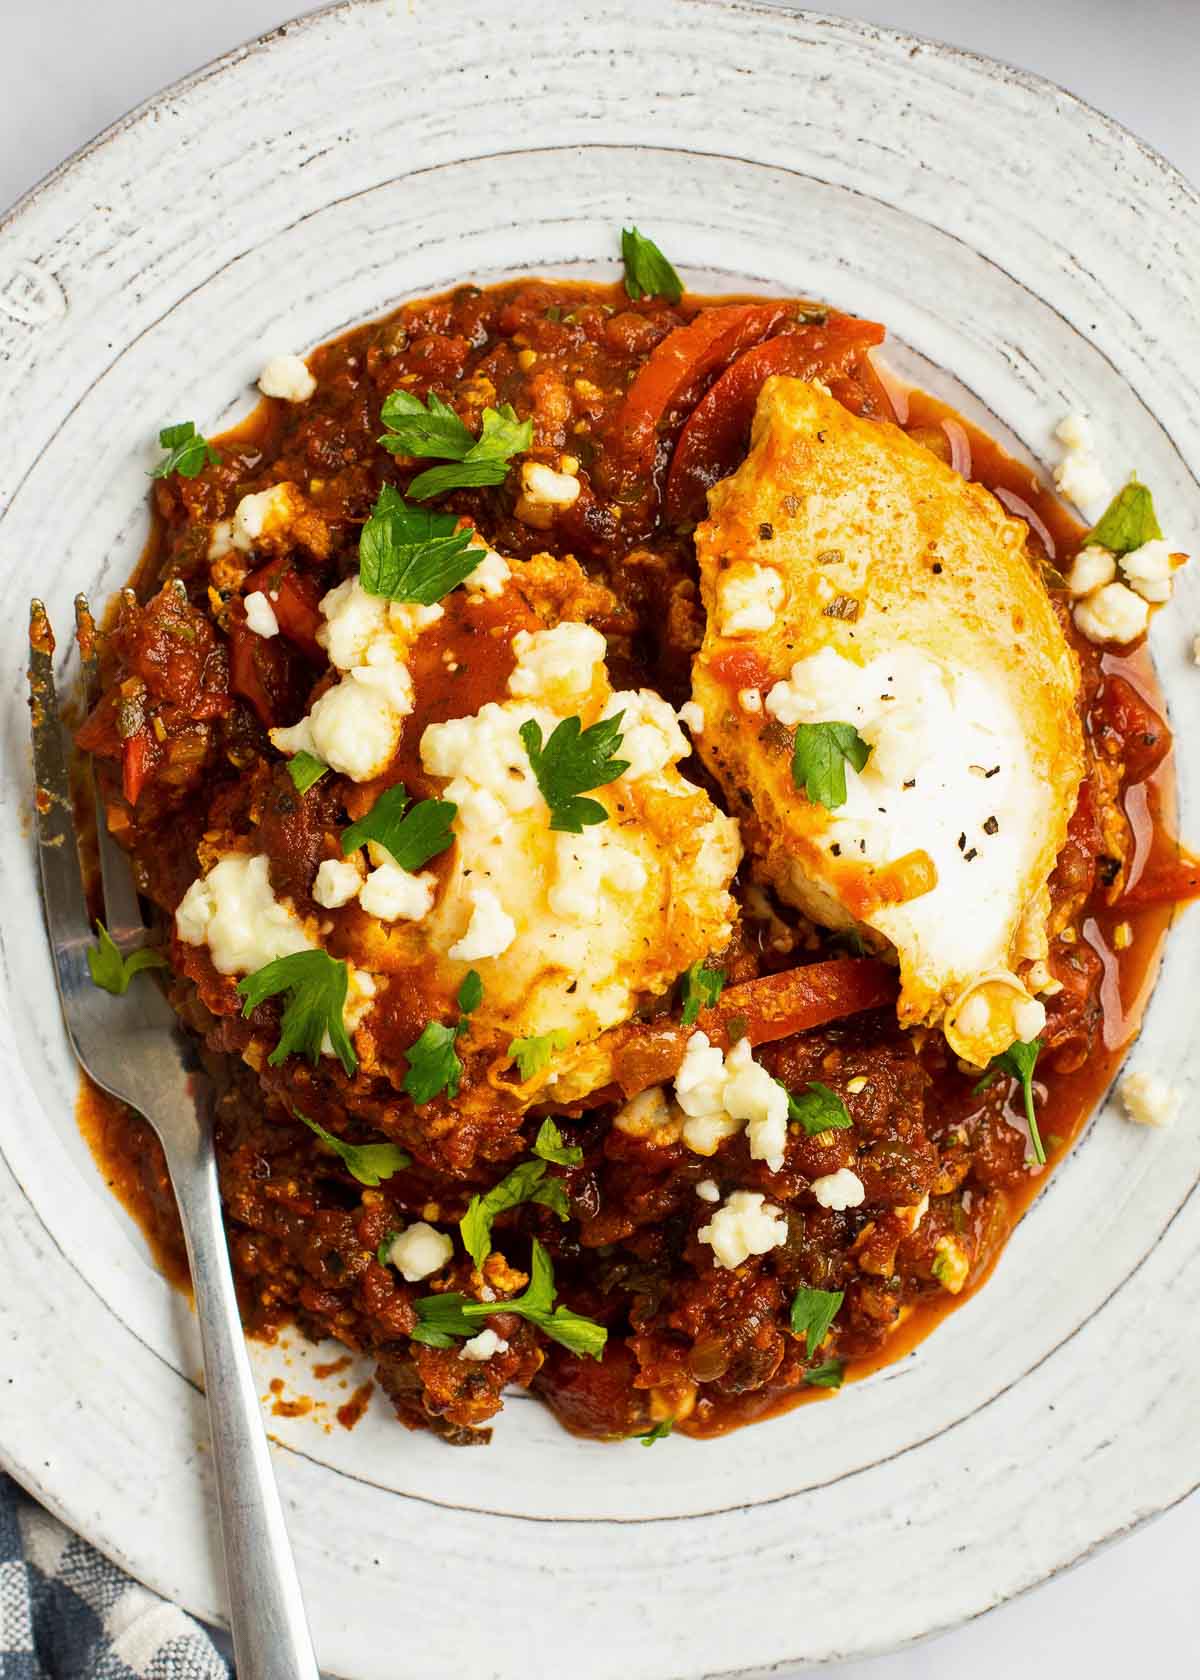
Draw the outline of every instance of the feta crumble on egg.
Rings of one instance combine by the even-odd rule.
[[[271,358],[264,367],[258,381],[258,387],[264,395],[294,403],[302,403],[311,398],[317,387],[317,382],[303,359],[295,354],[283,354]]]
[[[541,698],[556,692],[571,696],[586,694],[593,685],[596,667],[605,660],[606,638],[590,626],[576,621],[565,621],[552,628],[533,632],[519,631],[513,638],[512,647],[518,661],[508,680],[508,693],[515,698]]]
[[[501,955],[514,941],[517,932],[515,922],[505,911],[495,892],[486,886],[470,889],[468,896],[472,909],[469,923],[462,937],[448,949],[447,955],[453,960],[471,962]]]
[[[247,625],[252,632],[266,639],[274,637],[279,634],[279,625],[272,605],[266,594],[261,591],[253,591],[243,599]]]
[[[359,904],[366,913],[386,922],[401,920],[419,921],[427,915],[433,906],[437,882],[436,876],[429,873],[414,875],[393,862],[384,862],[371,870],[359,894]]]
[[[396,1235],[388,1252],[388,1259],[407,1282],[416,1283],[441,1270],[453,1256],[454,1248],[452,1239],[424,1221],[418,1221]]]
[[[809,1189],[821,1207],[836,1211],[842,1211],[860,1206],[865,1201],[865,1188],[860,1178],[851,1170],[843,1167],[831,1174],[823,1175],[812,1181]]]
[[[712,1247],[715,1264],[726,1269],[734,1269],[752,1255],[762,1255],[781,1245],[787,1238],[788,1227],[786,1217],[778,1207],[766,1202],[762,1192],[736,1190],[713,1214],[709,1223],[698,1230],[698,1239]]]
[[[738,563],[719,575],[717,582],[717,618],[719,634],[728,637],[745,636],[771,630],[784,596],[784,585],[780,574],[772,568],[754,564]]]
[[[1127,1118],[1135,1123],[1159,1128],[1169,1126],[1175,1118],[1180,1102],[1179,1094],[1161,1077],[1151,1073],[1131,1072],[1121,1080],[1118,1090]]]

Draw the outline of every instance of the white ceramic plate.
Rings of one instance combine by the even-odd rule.
[[[0,539],[6,746],[0,1132],[0,1454],[31,1490],[134,1573],[204,1617],[222,1615],[198,1358],[189,1318],[100,1182],[71,1119],[75,1085],[46,959],[25,813],[30,792],[21,673],[26,602],[36,590],[64,626],[77,587],[101,596],[127,576],[146,532],[145,472],[159,425],[186,416],[211,430],[245,410],[265,352],[309,347],[347,325],[467,276],[615,274],[616,229],[631,219],[653,233],[695,287],[804,291],[889,323],[893,360],[1036,456],[1065,411],[1091,412],[1114,476],[1133,466],[1153,485],[1175,541],[1199,548],[1200,341],[1192,258],[1200,245],[1200,204],[1180,178],[1127,134],[1049,85],[961,53],[850,23],[708,0],[581,4],[540,21],[523,4],[417,0],[336,7],[235,53],[134,113],[29,196],[4,223],[0,251]],[[825,1403],[708,1445],[604,1446],[572,1440],[533,1402],[511,1401],[490,1450],[458,1453],[397,1427],[379,1402],[354,1434],[276,1419],[277,1462],[323,1664],[361,1680],[570,1673],[582,1680],[761,1673],[772,1665],[874,1652],[984,1611],[1184,1495],[1197,1477],[1200,1257],[1193,1193],[1200,1167],[1198,1128],[1146,1134],[1104,1110],[1024,1223],[988,1289],[905,1362]],[[1154,640],[1180,740],[1183,825],[1200,834],[1200,681],[1187,656],[1200,616],[1200,579],[1185,576]],[[1189,931],[1174,937],[1136,1056],[1192,1096],[1200,956]],[[324,1396],[295,1347],[258,1357],[264,1375]]]

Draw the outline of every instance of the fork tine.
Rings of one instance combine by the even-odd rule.
[[[130,943],[141,943],[145,930],[133,878],[130,860],[113,839],[108,829],[106,807],[100,792],[93,762],[88,772],[95,807],[96,839],[104,901],[104,921],[114,942],[123,949]],[[75,599],[76,637],[81,663],[85,703],[90,711],[100,696],[100,676],[94,619],[86,595],[81,593]]]
[[[81,973],[86,972],[85,949],[92,939],[77,848],[66,755],[53,674],[54,637],[43,603],[35,599],[31,604],[29,682],[35,780],[35,806],[38,834],[38,853],[44,907],[60,990],[65,998],[78,984]]]

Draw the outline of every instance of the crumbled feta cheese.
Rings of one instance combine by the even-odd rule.
[[[420,921],[432,909],[438,879],[431,873],[415,875],[392,862],[384,862],[369,873],[359,896],[360,907],[368,914],[386,922],[401,920]]]
[[[482,1331],[464,1343],[458,1354],[460,1360],[483,1362],[498,1354],[508,1351],[509,1343],[489,1327],[485,1327]]]
[[[527,525],[541,529],[549,527],[559,509],[572,505],[580,494],[581,485],[577,477],[566,473],[559,473],[542,463],[526,461],[521,468],[521,493],[514,510],[515,517]]]
[[[472,572],[463,581],[468,595],[494,598],[502,594],[511,572],[507,561],[495,551],[487,550]]]
[[[443,797],[459,805],[458,822],[461,829],[469,821],[467,807],[472,795],[482,790],[491,797],[492,805],[479,805],[476,819],[483,830],[495,821],[494,811],[517,813],[536,807],[542,799],[518,730],[528,716],[539,722],[545,735],[551,734],[557,720],[553,714],[533,708],[526,712],[512,710],[490,701],[472,716],[460,717],[427,726],[422,736],[420,746],[422,765],[429,774],[448,779]]]
[[[819,1204],[824,1208],[841,1211],[861,1205],[865,1199],[865,1189],[859,1177],[849,1169],[843,1167],[832,1173],[817,1178],[810,1185],[811,1192]]]
[[[508,680],[508,694],[518,698],[541,697],[554,690],[572,696],[587,693],[593,685],[597,665],[603,662],[606,652],[606,638],[590,626],[574,621],[565,621],[550,629],[533,632],[519,631],[511,643],[518,662]]]
[[[243,599],[248,629],[267,640],[279,634],[279,625],[273,608],[266,594],[261,591],[253,591]]]
[[[1093,643],[1113,642],[1123,644],[1133,641],[1145,631],[1150,616],[1147,602],[1123,584],[1115,582],[1103,586],[1075,605],[1073,614],[1076,627]]]
[[[207,556],[209,562],[214,563],[224,559],[236,551],[233,536],[233,522],[227,518],[215,522],[211,528]]]
[[[420,1281],[442,1269],[453,1256],[454,1246],[451,1237],[420,1220],[404,1230],[393,1239],[388,1256],[390,1263],[398,1269],[405,1281],[412,1283]]]
[[[614,1117],[612,1125],[627,1135],[656,1142],[674,1141],[679,1129],[675,1121],[662,1086],[652,1086],[641,1092],[622,1107]]]
[[[302,358],[295,354],[287,354],[270,358],[257,381],[260,391],[267,396],[295,403],[307,401],[315,392],[318,383]]]
[[[342,907],[357,897],[363,884],[363,877],[357,862],[352,859],[325,859],[319,864],[313,888],[313,897],[316,903],[329,909]]]
[[[767,631],[773,626],[777,610],[783,601],[784,587],[780,574],[773,569],[755,564],[738,563],[732,566],[720,575],[717,582],[717,612],[719,633],[724,636],[735,637]]]
[[[698,1239],[712,1247],[715,1263],[725,1269],[733,1269],[752,1255],[762,1255],[781,1245],[787,1238],[787,1221],[780,1209],[766,1202],[762,1193],[738,1190],[713,1214],[709,1223],[698,1231]]]
[[[180,939],[192,945],[207,943],[214,967],[222,974],[251,973],[277,959],[314,947],[292,907],[275,897],[270,881],[268,857],[238,853],[222,857],[207,874],[190,885],[176,912],[176,926]]]
[[[452,960],[469,962],[498,956],[506,950],[516,937],[516,924],[505,911],[494,891],[486,886],[474,887],[467,895],[473,908],[468,926],[462,937],[446,953]]]
[[[680,707],[678,714],[679,720],[689,731],[693,738],[702,735],[704,731],[704,715],[702,707],[696,701],[690,700]]]
[[[782,1168],[786,1143],[788,1107],[786,1092],[752,1056],[749,1040],[740,1040],[726,1056],[699,1030],[690,1036],[675,1081],[675,1100],[685,1116],[682,1139],[693,1152],[710,1156],[724,1139],[747,1129],[750,1155],[763,1160],[773,1172]]]
[[[1111,497],[1111,486],[1096,457],[1090,425],[1085,416],[1074,414],[1066,417],[1056,428],[1055,435],[1066,447],[1067,453],[1063,461],[1055,467],[1053,475],[1056,486],[1063,495],[1085,511],[1098,510]]]
[[[1151,1073],[1132,1072],[1123,1078],[1119,1086],[1119,1095],[1128,1118],[1138,1124],[1156,1127],[1165,1127],[1171,1124],[1176,1114],[1180,1100],[1179,1095],[1160,1077]]]
[[[1076,556],[1066,580],[1069,593],[1075,598],[1083,597],[1116,579],[1116,559],[1110,551],[1096,545],[1088,545]]]
[[[259,492],[243,496],[235,510],[232,526],[232,543],[235,548],[247,552],[259,544],[275,541],[283,535],[303,508],[303,500],[295,485],[285,481]]]
[[[390,601],[387,610],[389,627],[407,641],[412,639],[444,617],[445,609],[440,603],[428,604]]]
[[[398,745],[404,715],[411,709],[411,699],[403,709],[391,703],[388,692],[358,680],[363,673],[356,669],[317,700],[309,714],[293,727],[270,730],[270,738],[277,749],[289,755],[308,750],[337,772],[357,781],[367,781],[384,772]],[[398,697],[407,670],[397,665],[386,688]]]
[[[619,894],[630,894],[641,891],[646,886],[647,876],[645,866],[621,835],[621,831],[610,825],[593,825],[579,834],[559,833],[554,836],[556,867],[555,880],[548,893],[548,903],[555,914],[580,923],[596,922],[612,908],[603,902],[602,890],[606,884]]]
[[[699,1198],[710,1203],[716,1203],[720,1201],[720,1191],[716,1182],[711,1179],[705,1179],[698,1182],[695,1187],[696,1193]]]
[[[754,688],[746,688],[739,691],[738,696],[738,703],[741,710],[749,714],[760,714],[763,709],[763,702],[761,692]]]
[[[336,668],[345,672],[364,662],[370,645],[388,630],[388,602],[385,597],[369,594],[361,585],[356,573],[326,593],[320,601],[320,609],[324,622],[317,632],[317,639]]]
[[[353,1032],[361,1023],[369,1011],[378,990],[374,977],[369,973],[356,967],[351,962],[348,966],[348,978],[347,995],[343,1010],[343,1019],[347,1030]],[[322,1053],[329,1056],[335,1053],[327,1032],[322,1043]]]
[[[1119,562],[1122,576],[1132,589],[1149,603],[1161,604],[1169,600],[1172,592],[1172,578],[1175,567],[1171,545],[1163,539],[1153,539],[1121,557]]]
[[[723,1106],[732,1119],[747,1121],[750,1156],[763,1160],[773,1173],[782,1170],[787,1139],[788,1099],[786,1091],[762,1066],[753,1061],[749,1039],[741,1039],[731,1050],[725,1060],[726,1079],[723,1095]]]
[[[632,780],[655,774],[688,755],[690,747],[669,704],[651,690],[615,692],[606,704],[602,716],[607,719],[622,713],[621,740],[617,755],[630,764],[623,779]]]

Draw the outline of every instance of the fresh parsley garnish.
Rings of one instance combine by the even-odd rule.
[[[809,1081],[804,1091],[796,1094],[788,1093],[789,1120],[798,1122],[808,1136],[814,1136],[824,1131],[846,1129],[853,1123],[843,1099],[826,1085],[818,1081]]]
[[[525,1293],[515,1298],[496,1302],[475,1302],[458,1293],[448,1293],[417,1299],[415,1306],[419,1322],[411,1338],[436,1347],[452,1347],[455,1338],[474,1336],[479,1322],[499,1312],[517,1314],[573,1353],[600,1359],[607,1339],[607,1329],[561,1305],[554,1306],[556,1292],[552,1263],[543,1247],[535,1238],[532,1245],[531,1278]]]
[[[792,776],[794,785],[805,792],[810,802],[834,809],[844,804],[847,798],[845,767],[847,761],[860,773],[865,766],[872,750],[850,723],[830,721],[797,726],[793,747]]]
[[[472,528],[457,529],[456,516],[410,507],[393,487],[388,485],[382,489],[359,536],[360,585],[369,594],[428,606],[435,604],[464,581],[480,561],[482,551],[471,546]]]
[[[336,1154],[356,1180],[367,1187],[376,1187],[383,1181],[411,1164],[411,1157],[396,1145],[388,1143],[356,1145],[345,1142],[329,1132],[316,1121],[296,1110],[294,1115],[317,1136],[319,1140]]]
[[[150,473],[153,478],[165,478],[175,473],[189,479],[196,477],[206,465],[220,464],[221,456],[202,434],[198,433],[193,423],[189,421],[165,427],[159,433],[159,445],[169,452]]]
[[[143,970],[168,966],[166,958],[162,952],[152,947],[142,946],[123,956],[101,921],[96,921],[98,943],[87,948],[86,954],[91,977],[95,985],[117,996],[124,995],[134,975]]]
[[[449,847],[453,840],[452,823],[458,808],[452,801],[422,800],[408,810],[409,800],[404,784],[396,784],[382,792],[366,815],[343,831],[340,842],[343,855],[348,856],[370,841],[384,848],[398,866],[412,873]]]
[[[1098,522],[1087,535],[1085,543],[1098,545],[1117,555],[1133,552],[1149,541],[1162,538],[1162,532],[1157,519],[1150,490],[1133,477],[1114,497]]]
[[[642,1432],[632,1437],[640,1442],[643,1447],[650,1447],[660,1440],[668,1437],[673,1430],[674,1419],[669,1418],[658,1421],[647,1431]]]
[[[554,1119],[546,1118],[540,1128],[533,1146],[535,1155],[546,1161],[565,1166],[579,1165],[583,1158],[583,1149],[577,1146],[566,1144]]]
[[[1028,1042],[1017,1042],[991,1060],[984,1075],[974,1088],[976,1094],[989,1087],[1000,1074],[1005,1074],[1019,1081],[1021,1085],[1026,1116],[1036,1160],[1039,1165],[1046,1165],[1046,1156],[1036,1118],[1032,1085],[1035,1068],[1042,1045],[1040,1037]]]
[[[606,821],[609,814],[600,802],[578,796],[585,791],[610,784],[630,769],[629,762],[614,758],[622,743],[621,727],[623,711],[583,730],[579,716],[563,719],[544,743],[541,728],[534,718],[523,723],[519,732],[540,790],[551,810],[550,829],[559,832],[582,833],[584,827]]]
[[[806,1356],[811,1359],[821,1345],[844,1299],[843,1291],[829,1291],[801,1286],[794,1297],[790,1311],[790,1321],[793,1334],[806,1337]]]
[[[347,1075],[355,1073],[358,1060],[344,1023],[343,1013],[348,987],[348,963],[333,959],[324,950],[307,950],[277,959],[238,982],[237,991],[244,999],[243,1015],[247,1016],[271,996],[285,994],[278,1044],[268,1057],[270,1065],[278,1065],[292,1052],[305,1055],[314,1066],[318,1066],[326,1034]]]
[[[696,1022],[701,1008],[712,1008],[718,1000],[725,985],[726,974],[724,969],[707,968],[702,958],[688,967],[681,976],[682,990],[682,1003],[681,1024],[689,1027]]]
[[[476,439],[451,407],[432,391],[424,404],[410,391],[396,390],[387,396],[382,406],[381,418],[387,432],[378,441],[389,453],[460,461],[474,446]]]
[[[491,1251],[492,1225],[498,1215],[526,1202],[537,1202],[549,1207],[564,1221],[570,1216],[565,1189],[557,1179],[546,1179],[547,1167],[545,1160],[534,1160],[521,1163],[487,1193],[473,1195],[460,1224],[462,1240],[476,1267],[481,1267]]]
[[[390,1252],[395,1239],[402,1233],[396,1228],[390,1228],[376,1249],[376,1257],[379,1264],[386,1267],[390,1264]]]
[[[457,1097],[464,1069],[456,1050],[457,1040],[468,1030],[470,1014],[479,1006],[483,996],[483,983],[477,971],[472,968],[459,986],[457,1000],[462,1016],[454,1027],[431,1021],[405,1053],[408,1065],[402,1088],[418,1106],[427,1103],[444,1091],[451,1100]]]
[[[422,501],[456,488],[501,484],[507,476],[511,457],[530,448],[533,434],[532,420],[519,421],[511,405],[483,409],[481,434],[476,438],[448,405],[432,393],[424,406],[411,392],[394,391],[383,404],[382,419],[388,430],[379,442],[393,453],[440,459],[453,464],[431,468],[418,475],[409,486],[408,495]]]
[[[803,1380],[806,1385],[821,1388],[838,1389],[843,1385],[845,1367],[842,1360],[834,1358],[805,1373]]]
[[[642,235],[636,227],[621,231],[621,248],[625,271],[624,280],[626,292],[631,299],[637,300],[643,297],[662,297],[672,304],[679,303],[683,290],[682,282],[674,268],[654,242]]]
[[[297,791],[302,794],[306,791],[327,773],[328,766],[307,750],[300,750],[287,763],[288,772]]]
[[[554,1054],[566,1047],[571,1036],[566,1029],[553,1029],[549,1033],[513,1039],[508,1046],[507,1055],[516,1062],[522,1082],[527,1081],[543,1070],[550,1062]]]

